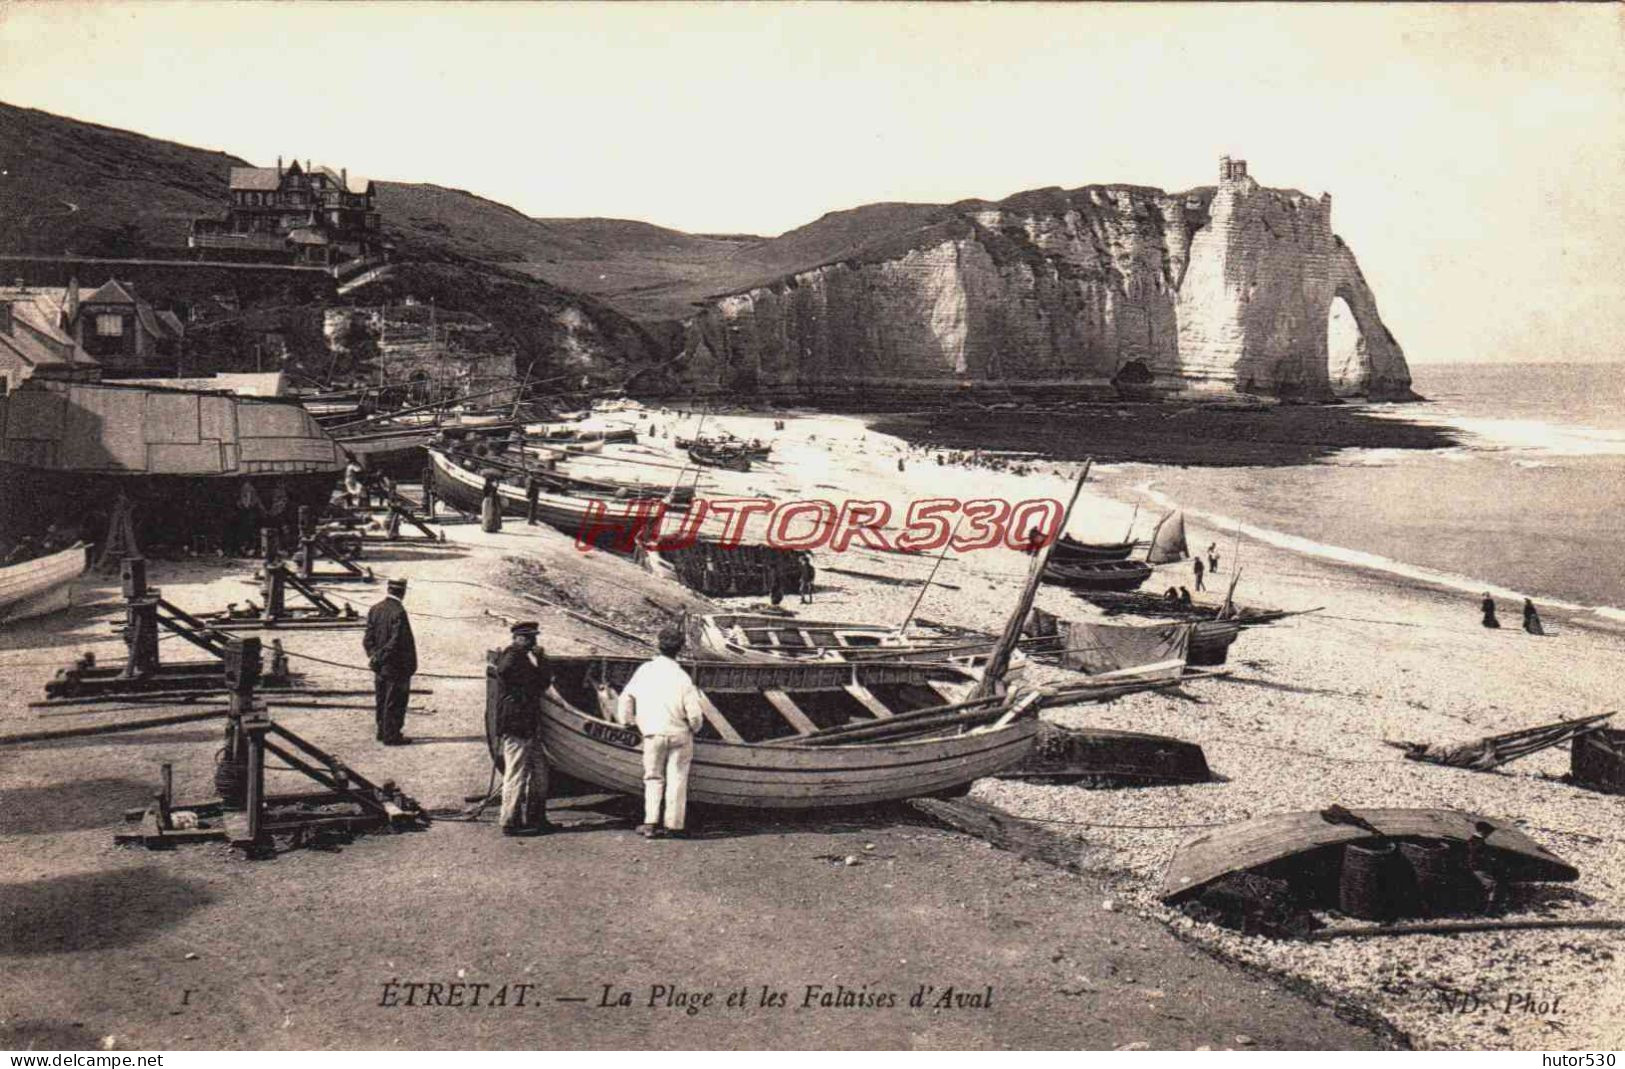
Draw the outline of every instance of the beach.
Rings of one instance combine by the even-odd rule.
[[[1377,1030],[1369,1033],[1427,1048],[1594,1049],[1620,1046],[1625,987],[1613,932],[1562,929],[1302,943],[1273,941],[1197,923],[1157,900],[1162,874],[1180,842],[1208,827],[1266,813],[1340,806],[1448,806],[1507,820],[1581,871],[1577,883],[1534,885],[1515,898],[1511,917],[1615,919],[1625,887],[1624,800],[1561,783],[1568,753],[1550,750],[1490,774],[1409,762],[1386,741],[1453,742],[1608,710],[1625,656],[1621,637],[1554,617],[1545,639],[1516,630],[1516,605],[1502,604],[1504,630],[1481,628],[1476,597],[1416,579],[1305,554],[1189,517],[1190,546],[1220,545],[1219,584],[1240,573],[1239,602],[1309,613],[1244,631],[1230,653],[1229,675],[1164,692],[1044,712],[1055,723],[1161,733],[1201,744],[1217,780],[1196,786],[1101,790],[984,779],[970,795],[1071,841],[1081,876],[1007,857],[993,870],[961,857],[963,837],[910,824],[762,828],[721,820],[695,850],[724,844],[732,870],[791,855],[803,880],[843,871],[808,855],[863,856],[866,842],[915,871],[910,882],[870,889],[874,931],[916,907],[881,890],[928,897],[921,877],[967,881],[952,902],[990,963],[1008,943],[1000,983],[1020,984],[1021,1016],[1163,1020],[1162,1031],[1043,1032],[1050,1043],[1200,1046],[1291,1045],[1291,1028],[1246,1026],[1279,1019],[1241,999],[1209,1028],[1216,1007],[1173,985],[1174,961],[1193,951],[1240,969],[1216,989],[1288,991]],[[275,1042],[256,997],[286,1009],[288,1039],[345,1046],[337,1025],[303,1028],[324,993],[389,979],[408,967],[500,973],[479,920],[490,887],[520,893],[523,873],[491,850],[492,829],[445,823],[417,836],[364,838],[333,859],[296,851],[256,869],[211,846],[151,856],[110,846],[119,810],[148,800],[159,760],[175,762],[178,793],[206,793],[220,726],[211,722],[132,735],[0,749],[0,841],[18,861],[7,885],[11,918],[51,887],[85,887],[84,904],[118,900],[136,880],[144,906],[116,920],[75,921],[82,934],[14,929],[5,953],[43,993],[38,1017],[69,1022],[88,1017],[74,980],[111,970],[98,1029],[122,1013],[141,1023],[136,1039],[223,1038],[216,1024],[187,1033],[163,1011],[133,1009],[145,984],[173,985],[189,938],[227,968],[236,945],[284,937],[249,932],[248,892],[296,867],[314,890],[294,897],[302,909],[396,912],[368,938],[365,969],[330,954],[255,963],[230,986],[246,1037]],[[551,652],[639,652],[639,647],[522,596],[526,591],[639,633],[706,602],[611,555],[578,552],[568,539],[509,518],[501,535],[450,525],[448,548],[384,547],[369,563],[380,575],[407,576],[426,672],[406,728],[420,743],[388,751],[373,743],[370,709],[276,714],[371,775],[387,775],[431,809],[452,810],[487,786],[481,665],[515,618],[538,617]],[[679,414],[618,414],[640,428],[639,457],[679,464],[671,439],[700,429],[774,442],[772,458],[749,473],[701,472],[700,496],[909,502],[934,497],[1067,500],[1079,466],[1075,461],[1021,458],[1026,474],[949,464],[860,418],[807,413]],[[918,597],[915,618],[994,632],[1013,609],[1030,557],[1008,547],[948,555],[921,598],[934,557],[854,548],[840,555],[820,551],[814,604],[784,606],[810,618],[901,623]],[[0,728],[10,733],[107,715],[46,720],[29,706],[54,668],[87,647],[112,660],[116,582],[86,582],[90,603],[0,634],[0,669],[16,684],[0,697]],[[1176,496],[1153,497],[1141,472],[1105,465],[1090,476],[1069,531],[1096,542],[1144,534]],[[155,580],[179,603],[199,610],[244,597],[247,562],[157,562]],[[1042,959],[1022,925],[1062,923],[1071,941],[1111,936],[1157,960],[1130,965],[1107,954]],[[290,632],[287,648],[342,665],[358,662],[358,632]],[[569,969],[549,967],[555,981],[592,973],[590,941],[615,927],[605,916],[566,927]],[[512,1032],[417,1022],[407,1044],[495,1043]],[[916,1045],[999,1044],[999,1032],[937,1025],[912,1035]],[[1043,586],[1036,604],[1064,618],[1091,619],[1094,610],[1061,588]],[[309,660],[302,668],[325,685],[366,686],[353,670]],[[577,854],[560,855],[595,888],[594,864],[632,864],[618,845],[604,858]],[[1187,563],[1160,568],[1144,589],[1195,585]],[[749,942],[708,950],[709,975],[721,974]],[[1477,994],[1481,1012],[1451,1013],[1440,992]],[[1506,1008],[1508,997],[1529,993],[1556,1007],[1543,1014]],[[570,462],[589,478],[617,467],[607,456]],[[1065,678],[1063,670],[1030,663],[1023,683]],[[548,873],[550,839],[529,844],[537,874]],[[832,968],[837,956],[811,954],[789,971]],[[764,941],[770,928],[712,917],[719,932],[736,924]],[[379,593],[359,586],[339,592],[363,605]],[[1154,938],[1119,930],[1126,917],[1143,921]],[[631,835],[612,809],[604,837]],[[958,945],[938,960],[982,960]],[[434,934],[412,922],[419,898]],[[645,963],[672,969],[680,959],[661,953]],[[603,814],[565,815],[591,830]],[[406,863],[405,877],[370,877]],[[1343,1034],[1305,1045],[1348,1044]],[[794,1033],[817,1043],[835,1032]]]

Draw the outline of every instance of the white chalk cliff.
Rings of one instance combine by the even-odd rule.
[[[1255,393],[1310,401],[1345,395],[1395,400],[1412,396],[1404,354],[1385,326],[1352,252],[1331,230],[1331,199],[1258,186],[1242,162],[1225,159],[1219,185],[1174,195],[1146,187],[1116,185],[1025,192],[995,204],[970,202],[945,207],[903,233],[881,233],[844,258],[709,300],[684,325],[682,356],[670,367],[682,389],[730,394],[842,396],[860,400],[993,388],[1036,396],[1113,396],[1125,390],[1158,393]]]

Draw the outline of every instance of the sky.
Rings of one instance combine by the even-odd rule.
[[[1625,8],[1619,5],[701,4],[55,2],[0,0],[0,100],[237,155],[264,166],[280,155],[323,161],[369,177],[461,187],[537,216],[635,218],[691,232],[779,234],[834,210],[880,201],[946,202],[1044,187],[1123,181],[1173,190],[1214,183],[1221,154],[1246,158],[1261,184],[1334,194],[1333,226],[1356,253],[1384,317],[1412,362],[1625,360]]]

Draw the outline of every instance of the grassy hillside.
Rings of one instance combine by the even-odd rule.
[[[246,162],[224,153],[202,150],[0,103],[0,206],[0,251],[56,255],[69,252],[90,256],[132,256],[154,249],[184,249],[190,219],[222,210],[229,168]]]

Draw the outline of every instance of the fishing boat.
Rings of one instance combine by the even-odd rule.
[[[0,567],[0,622],[9,622],[47,614],[68,607],[71,601],[72,584],[89,568],[89,546],[83,542],[72,547],[29,560]]]
[[[973,724],[962,718],[972,714],[942,709],[947,694],[967,694],[975,680],[950,666],[812,664],[683,661],[702,697],[706,721],[696,736],[687,794],[695,802],[739,807],[789,809],[861,805],[954,792],[1021,759],[1032,746],[1038,722],[1024,714],[1028,707],[999,696],[982,704]],[[613,720],[619,692],[642,661],[627,657],[550,657],[554,682],[542,704],[541,736],[552,766],[574,778],[610,790],[639,796],[643,790],[642,736]],[[486,727],[493,760],[501,762],[492,688],[488,688]],[[906,727],[912,720],[921,725],[917,733]],[[858,736],[843,742],[843,731]]]
[[[248,507],[270,516],[296,516],[298,507],[325,508],[346,462],[337,444],[296,399],[240,396],[225,392],[101,383],[67,383],[33,380],[0,401],[0,539],[12,540],[37,533],[52,524],[70,524],[88,533],[103,530],[121,496],[133,508],[134,531],[141,543],[191,544],[197,536],[222,536]]]
[[[1094,543],[1084,542],[1063,534],[1054,545],[1051,560],[1064,563],[1125,560],[1132,552],[1138,543],[1131,540],[1127,541],[1106,543]]]
[[[688,446],[686,451],[691,460],[700,465],[742,472],[751,471],[751,456],[743,450],[720,448],[710,444],[696,442]]]
[[[701,639],[711,651],[721,654],[753,654],[798,661],[815,660],[854,661],[895,658],[903,655],[918,659],[942,658],[968,648],[964,641],[926,633],[918,629],[905,629],[875,624],[803,620],[795,617],[740,613],[701,615]]]
[[[1239,635],[1242,625],[1234,620],[1200,620],[1189,624],[1191,630],[1187,648],[1187,663],[1191,665],[1212,666],[1226,663],[1229,649]]]
[[[1146,563],[1128,560],[1114,561],[1085,561],[1067,562],[1052,560],[1046,562],[1043,574],[1044,581],[1081,590],[1102,591],[1131,591],[1142,585],[1152,574],[1152,568]]]
[[[788,615],[723,613],[700,615],[698,638],[703,647],[720,655],[802,662],[809,661],[919,663],[947,663],[978,673],[985,664],[995,640],[990,636],[978,636],[974,639],[878,624],[802,620]],[[1004,676],[1008,680],[1018,679],[1029,661],[1020,650],[1015,650]]]
[[[589,497],[546,491],[537,493],[536,519],[572,536],[578,535],[590,525],[605,540],[626,544],[655,519],[664,495],[659,491],[620,492],[610,501],[602,494]],[[487,463],[480,458],[457,459],[443,449],[431,447],[428,452],[432,463],[435,493],[441,500],[466,513],[478,514],[483,505],[486,477],[467,465]],[[504,514],[526,516],[530,510],[523,476],[509,465],[494,465],[487,469],[497,472],[496,489]],[[632,507],[639,502],[648,502],[645,508]]]
[[[1203,888],[1226,875],[1252,871],[1262,875],[1307,874],[1310,882],[1323,883],[1329,874],[1334,885],[1343,846],[1378,839],[1442,842],[1460,848],[1483,827],[1488,831],[1484,840],[1499,875],[1513,881],[1574,881],[1580,873],[1508,823],[1451,809],[1385,808],[1345,811],[1358,823],[1329,819],[1329,811],[1303,811],[1268,814],[1208,831],[1189,839],[1178,848],[1165,875],[1160,895],[1170,904],[1199,894]]]

